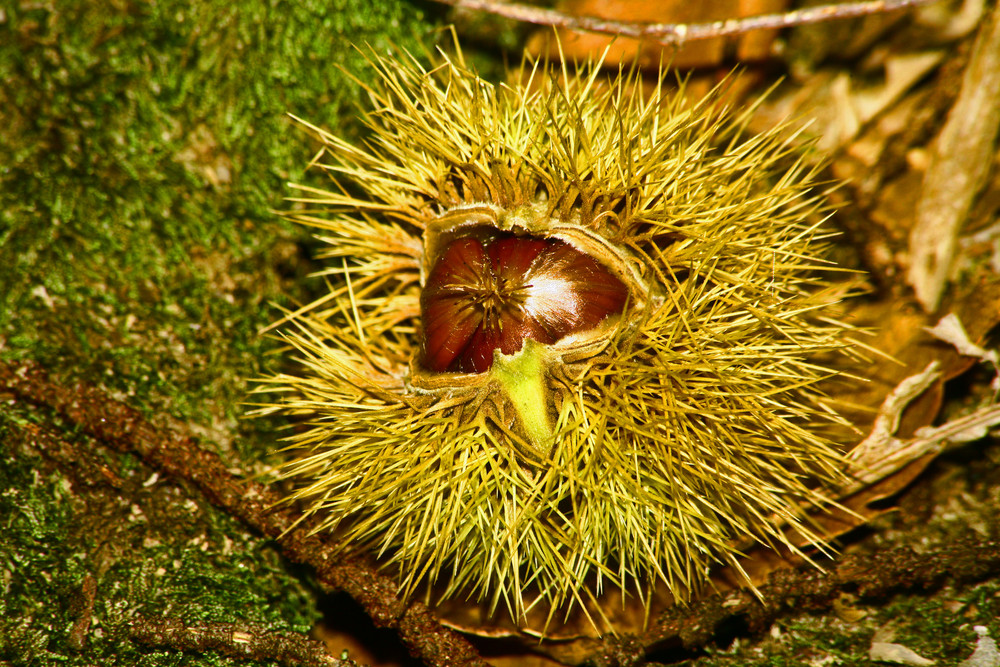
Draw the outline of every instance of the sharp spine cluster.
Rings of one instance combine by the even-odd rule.
[[[842,479],[842,455],[821,433],[838,419],[815,385],[833,373],[813,360],[818,355],[845,348],[847,327],[822,312],[834,299],[814,270],[823,267],[822,197],[815,191],[816,173],[788,126],[754,136],[745,131],[748,112],[732,113],[714,95],[694,105],[660,86],[644,95],[635,74],[606,78],[598,67],[525,67],[519,83],[495,86],[474,76],[457,53],[426,69],[418,61],[371,57],[377,80],[370,88],[369,138],[358,146],[311,126],[326,148],[315,162],[338,183],[330,191],[305,187],[293,219],[322,230],[335,284],[330,294],[286,318],[285,337],[298,350],[302,370],[267,381],[284,398],[263,410],[302,417],[306,423],[289,439],[295,455],[277,469],[280,477],[297,483],[290,501],[300,501],[348,546],[369,549],[397,571],[406,594],[429,582],[506,607],[519,619],[534,603],[564,611],[596,597],[608,583],[643,595],[659,584],[682,600],[700,587],[716,564],[737,565],[738,545],[748,538],[794,549],[787,527],[810,543],[823,543],[807,526],[806,510],[827,504],[822,485]],[[593,259],[628,289],[619,310],[553,342],[526,339],[514,353],[495,351],[492,366],[458,374],[426,362],[424,332],[442,323],[421,322],[421,290],[449,245],[471,233],[560,242]]]

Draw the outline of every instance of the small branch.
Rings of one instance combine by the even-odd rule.
[[[722,624],[735,617],[745,617],[752,632],[764,631],[777,619],[788,612],[812,612],[829,610],[842,592],[853,591],[866,598],[878,598],[897,591],[928,590],[949,581],[958,583],[980,581],[1000,573],[1000,541],[959,540],[943,549],[918,554],[906,547],[873,554],[844,557],[831,571],[780,570],[771,575],[767,584],[759,588],[760,598],[750,591],[740,590],[707,598],[686,607],[670,608],[657,619],[643,639],[644,646],[679,638],[686,648],[696,648],[708,643]]]
[[[265,485],[236,478],[217,455],[205,450],[192,440],[163,427],[155,427],[134,409],[87,384],[65,387],[53,384],[42,370],[31,364],[0,364],[0,387],[31,403],[47,406],[102,443],[121,451],[134,452],[155,470],[192,484],[211,502],[261,534],[276,540],[288,560],[312,566],[321,585],[328,590],[344,590],[359,603],[376,625],[396,629],[412,655],[432,665],[443,667],[486,667],[486,663],[467,640],[441,625],[425,605],[417,601],[403,602],[392,579],[379,573],[368,563],[357,561],[336,562],[329,555],[335,550],[324,539],[310,533],[310,524],[303,522],[290,509],[274,509],[281,497]]]
[[[67,642],[72,649],[80,651],[86,646],[86,640],[91,625],[96,594],[96,579],[89,573],[84,575],[81,588],[77,598],[72,606],[76,607],[75,614],[76,618],[70,629]]]
[[[327,653],[322,643],[297,633],[269,631],[268,627],[262,624],[200,623],[188,625],[176,619],[149,619],[141,617],[132,622],[127,636],[135,642],[149,647],[166,648],[178,651],[215,652],[225,656],[250,660],[273,660],[285,665],[308,667],[361,667],[356,661],[335,659]]]
[[[495,0],[437,0],[463,10],[481,11],[518,21],[578,31],[617,35],[639,39],[646,39],[667,45],[678,46],[686,42],[737,35],[760,29],[777,29],[838,19],[843,19],[898,10],[930,3],[937,0],[876,0],[817,6],[786,12],[694,24],[625,22],[590,16],[576,16],[549,9],[514,3],[499,2]]]

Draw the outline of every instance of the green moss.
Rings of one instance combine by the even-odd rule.
[[[434,35],[435,21],[412,3],[395,0],[306,0],[103,2],[9,2],[0,13],[0,156],[0,358],[37,360],[62,382],[80,379],[103,387],[159,423],[172,424],[224,453],[237,468],[250,469],[275,440],[265,421],[243,422],[248,379],[260,374],[276,344],[260,333],[278,315],[274,305],[309,299],[322,283],[303,280],[312,267],[309,231],[292,227],[275,214],[315,148],[287,117],[289,111],[347,135],[357,131],[355,108],[365,105],[361,90],[344,72],[362,75],[364,57],[349,45],[368,43],[381,52],[395,45],[413,50]],[[190,657],[166,651],[141,652],[123,636],[125,623],[136,614],[185,620],[250,621],[305,633],[315,621],[314,595],[267,544],[245,534],[243,528],[201,501],[197,493],[164,480],[143,487],[152,472],[132,458],[118,456],[74,435],[50,415],[25,404],[0,410],[0,660],[16,664],[195,664]],[[42,423],[74,441],[82,457],[104,464],[127,482],[117,490],[98,478],[92,486],[60,474],[51,463],[12,444],[12,430],[27,423]],[[92,625],[83,648],[72,646],[68,636],[83,604],[83,581],[96,580]],[[196,664],[245,664],[203,655]]]
[[[120,488],[113,489],[95,479],[93,485],[67,479],[39,457],[5,448],[0,473],[0,516],[4,517],[0,545],[0,579],[5,593],[0,596],[0,659],[17,664],[108,664],[112,658],[123,664],[178,665],[181,657],[166,651],[145,653],[125,637],[128,624],[138,618],[176,618],[188,622],[206,621],[262,623],[273,629],[307,632],[317,615],[310,591],[286,570],[275,552],[266,544],[245,535],[237,524],[192,499],[185,490],[163,481],[144,484],[149,478],[149,470],[109,463],[122,474]],[[73,623],[89,613],[93,621],[81,644],[71,639]],[[83,582],[90,577],[95,584],[92,610],[88,610]],[[7,439],[12,421],[7,416],[0,434]],[[198,664],[231,664],[223,660]]]
[[[361,93],[342,71],[362,72],[363,56],[349,45],[357,41],[385,51],[392,42],[411,49],[431,30],[417,8],[397,1],[275,2],[29,3],[7,9],[0,31],[0,102],[5,118],[0,143],[10,157],[0,175],[0,347],[3,358],[33,358],[131,395],[140,406],[204,422],[237,416],[245,387],[240,378],[257,374],[265,344],[258,332],[276,316],[269,304],[296,292],[289,279],[302,277],[298,248],[309,237],[271,214],[287,193],[286,180],[299,179],[312,149],[285,115],[290,112],[350,134]]]

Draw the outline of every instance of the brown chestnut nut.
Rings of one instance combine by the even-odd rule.
[[[519,351],[527,338],[549,345],[568,335],[592,329],[608,316],[622,313],[629,291],[619,279],[597,261],[561,240],[505,235],[484,242],[472,237],[454,240],[443,251],[429,274],[420,298],[424,336],[424,364],[429,370],[443,372],[483,373],[491,368],[495,349],[506,355]]]

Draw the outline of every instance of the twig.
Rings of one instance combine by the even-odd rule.
[[[98,389],[84,384],[66,388],[52,383],[43,371],[31,364],[0,364],[0,387],[31,403],[47,406],[105,445],[138,454],[153,469],[195,485],[210,502],[244,522],[247,526],[277,541],[288,560],[309,565],[315,569],[317,579],[326,590],[344,590],[361,605],[376,625],[396,629],[412,654],[435,666],[486,667],[486,663],[465,639],[441,625],[422,602],[401,602],[395,583],[367,563],[358,561],[337,562],[331,559],[332,547],[317,535],[310,535],[308,523],[299,522],[291,510],[273,509],[280,497],[264,485],[236,478],[218,456],[199,447],[193,440],[161,427],[155,427],[135,410]]]
[[[97,581],[91,573],[85,573],[78,597],[73,605],[76,617],[71,627],[67,641],[68,645],[75,650],[81,650],[85,647],[87,638],[93,617],[93,610],[95,601]]]
[[[549,9],[514,3],[498,2],[494,0],[437,0],[460,9],[486,12],[518,21],[586,32],[602,33],[649,40],[668,45],[678,46],[686,42],[741,34],[760,29],[777,29],[837,19],[843,19],[898,10],[930,3],[937,0],[876,0],[817,6],[781,13],[769,14],[696,24],[627,22],[600,18],[593,16],[576,16]]]
[[[942,549],[919,554],[906,547],[873,554],[844,557],[831,571],[800,570],[781,570],[772,574],[767,584],[759,588],[760,597],[745,589],[704,599],[687,608],[675,607],[662,614],[643,638],[644,645],[679,639],[686,648],[702,647],[711,639],[720,625],[735,617],[746,617],[750,631],[761,632],[789,610],[796,612],[828,610],[843,591],[850,590],[866,598],[881,597],[893,592],[907,590],[926,590],[942,585],[945,581],[964,582],[980,581],[1000,572],[1000,541],[961,539]]]
[[[286,665],[309,667],[361,667],[356,661],[335,659],[328,654],[321,643],[296,633],[270,631],[266,625],[247,623],[199,623],[188,625],[177,619],[149,619],[140,617],[132,622],[128,635],[135,642],[150,647],[164,647],[180,651],[213,651],[225,656],[253,660],[273,660]]]

